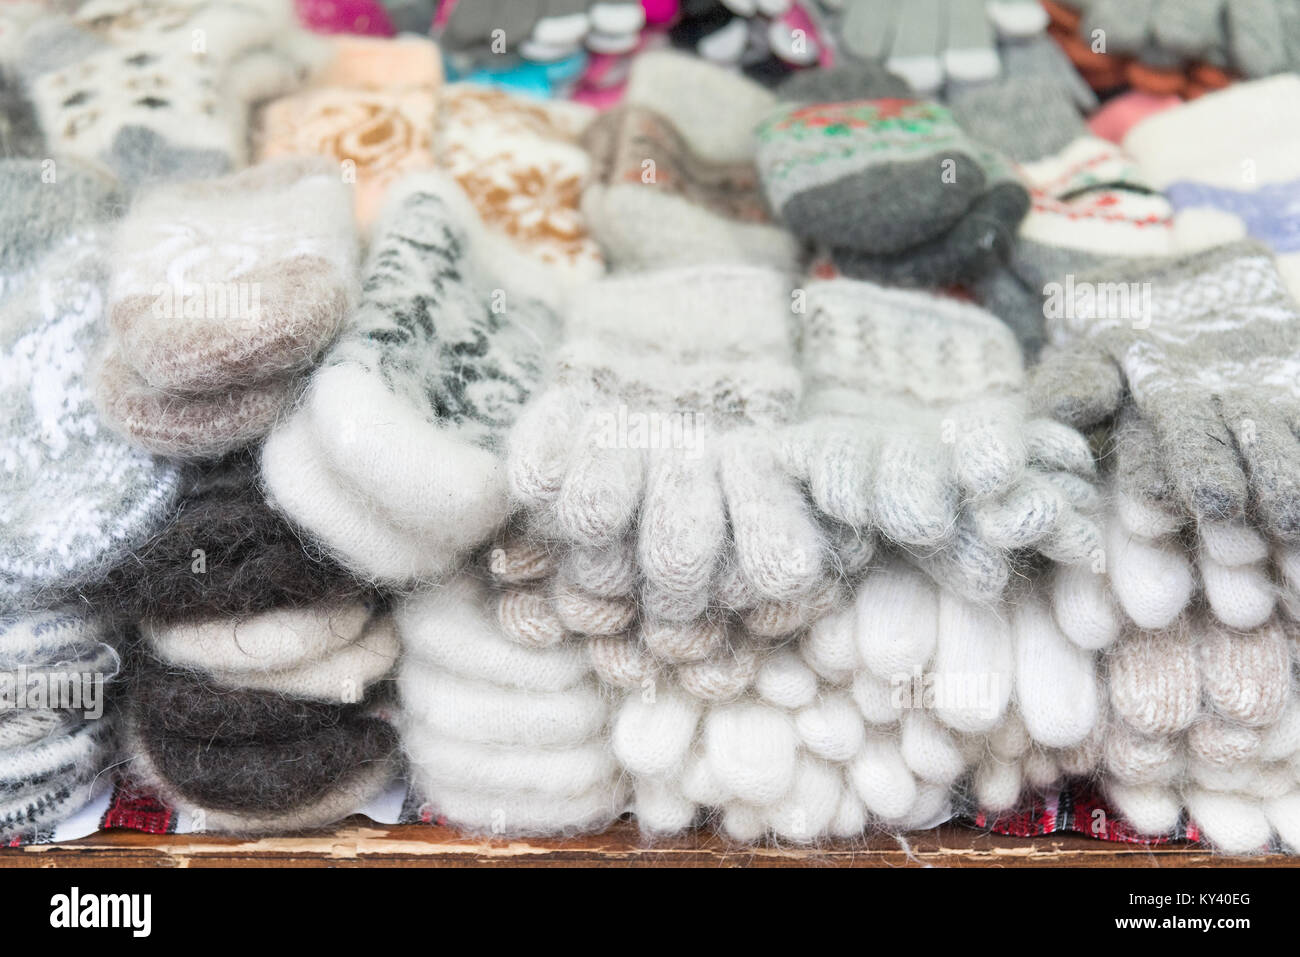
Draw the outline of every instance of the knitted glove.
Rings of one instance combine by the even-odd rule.
[[[510,489],[542,534],[570,543],[595,546],[617,542],[637,520],[638,559],[650,606],[678,621],[698,617],[729,552],[756,593],[779,601],[807,594],[823,577],[823,543],[797,486],[779,469],[774,430],[792,421],[799,395],[787,281],[777,272],[743,266],[672,270],[589,285],[570,313],[566,342],[556,356],[553,383],[525,412],[512,433],[509,463]]]
[[[1087,482],[1094,470],[1088,446],[1080,435],[1046,420],[1029,418],[1022,393],[1022,357],[1009,330],[986,312],[955,301],[843,279],[809,284],[804,340],[806,391],[801,424],[787,431],[789,465],[827,520],[927,551],[923,563],[960,594],[983,600],[999,597],[1009,577],[1008,551],[1034,548],[1062,562],[1075,563],[1089,559],[1100,545],[1099,531],[1079,511],[1094,496]]]
[[[1082,38],[1104,37],[1105,52],[1151,59],[1163,54],[1175,63],[1203,58],[1228,63],[1247,77],[1262,77],[1285,71],[1291,64],[1288,55],[1296,39],[1288,28],[1295,22],[1285,12],[1286,0],[1140,0],[1134,3],[1117,0],[1093,0],[1085,5],[1079,29]]]
[[[1061,348],[1033,371],[1031,391],[1037,407],[1050,410],[1061,421],[1088,428],[1130,406],[1149,424],[1156,440],[1161,464],[1172,485],[1173,509],[1189,518],[1228,520],[1246,518],[1274,538],[1294,540],[1300,533],[1300,452],[1294,430],[1299,419],[1295,365],[1300,336],[1295,307],[1267,250],[1246,241],[1170,260],[1135,260],[1128,269],[1084,278],[1080,289],[1131,292],[1126,310],[1123,300],[1065,303],[1060,318],[1049,317],[1049,337]],[[1146,495],[1154,508],[1169,512],[1168,504]]]
[[[928,827],[950,815],[954,784],[984,761],[989,746],[1009,721],[1015,721],[1025,742],[1061,759],[1091,738],[1100,712],[1094,657],[1065,641],[1038,598],[996,610],[975,605],[936,585],[906,561],[891,555],[863,581],[851,604],[823,618],[788,645],[761,651],[753,643],[732,642],[732,654],[707,665],[651,666],[640,675],[608,667],[616,659],[602,643],[589,646],[603,679],[626,690],[617,707],[611,733],[615,754],[633,778],[634,809],[644,831],[680,831],[696,820],[701,806],[722,809],[722,828],[735,840],[758,841],[769,831],[786,840],[805,841],[861,834],[869,817],[889,828]],[[1010,803],[1019,797],[1022,778],[1017,768]],[[1022,722],[1012,705],[1013,691],[1028,719]]]
[[[863,60],[883,60],[890,71],[905,78],[916,92],[934,93],[948,81],[967,83],[994,79],[1001,69],[996,41],[998,35],[1020,39],[1043,33],[1049,21],[1044,10],[1033,0],[1002,0],[989,3],[980,0],[846,0],[840,33],[846,52]]]

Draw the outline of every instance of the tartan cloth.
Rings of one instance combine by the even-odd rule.
[[[1030,838],[1062,833],[1075,833],[1106,842],[1149,845],[1160,845],[1183,840],[1199,843],[1200,835],[1194,824],[1184,820],[1171,834],[1152,836],[1139,834],[1110,809],[1092,786],[1085,782],[1068,785],[1053,794],[1035,796],[1029,805],[1012,813],[992,815],[973,809],[964,809],[952,818],[954,822],[976,829],[1013,837]],[[176,813],[153,796],[135,791],[129,784],[118,784],[101,823],[103,829],[127,829],[156,834],[176,833]],[[401,824],[419,823],[441,825],[446,823],[409,790],[398,819]]]
[[[1092,786],[1086,782],[1077,782],[1048,795],[1035,795],[1029,805],[1014,812],[996,815],[974,810],[958,814],[953,820],[982,830],[1009,836],[1026,838],[1062,833],[1075,833],[1108,842],[1150,845],[1159,845],[1181,840],[1200,842],[1199,832],[1192,822],[1183,819],[1172,833],[1153,836],[1140,834],[1113,812]]]

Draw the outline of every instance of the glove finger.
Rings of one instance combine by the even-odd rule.
[[[963,493],[963,498],[986,499],[1008,489],[1024,471],[1027,451],[1023,428],[1024,418],[1019,400],[995,398],[971,401],[950,409],[949,414],[953,429],[953,467],[956,480]]]
[[[1096,475],[1096,463],[1086,438],[1076,430],[1052,419],[1034,418],[1024,425],[1024,445],[1029,462],[1043,471],[1061,471],[1088,478]]]
[[[1012,615],[1016,668],[1015,684],[1017,705],[1026,727],[1034,741],[1046,747],[1065,748],[1080,744],[1092,730],[1099,718],[1095,656],[1069,641],[1056,625],[1045,602],[1030,599],[1016,605]]]
[[[1275,537],[1290,540],[1300,537],[1300,444],[1289,423],[1277,415],[1225,396],[1220,399],[1224,421],[1232,434],[1241,457],[1244,461],[1250,487],[1250,497],[1256,519]]]
[[[1155,430],[1164,469],[1174,483],[1177,499],[1187,514],[1202,519],[1233,519],[1246,513],[1249,497],[1249,483],[1233,439],[1218,410],[1198,401],[1179,401],[1178,397],[1161,396],[1152,399],[1149,418]]]
[[[649,585],[682,610],[673,617],[683,620],[699,616],[706,607],[715,570],[726,550],[726,514],[716,472],[716,459],[701,450],[662,450],[651,466],[639,523],[637,555],[641,571]]]
[[[722,451],[721,476],[736,559],[744,576],[761,596],[780,601],[794,600],[809,593],[822,577],[826,545],[802,493],[781,469],[766,442],[743,439],[730,442]]]
[[[507,479],[512,498],[527,508],[542,509],[553,503],[559,496],[572,452],[572,439],[578,416],[576,404],[568,393],[554,388],[537,397],[524,408],[511,432],[507,460]]]
[[[645,453],[641,448],[620,447],[621,443],[610,440],[606,423],[602,415],[589,415],[578,430],[578,440],[555,505],[556,530],[567,539],[579,544],[600,545],[614,542],[627,530],[640,506],[644,488]]]
[[[1201,712],[1202,678],[1195,643],[1170,631],[1130,633],[1117,645],[1110,655],[1107,677],[1111,704],[1117,716],[1135,733],[1152,737],[1173,735],[1189,727]]]
[[[936,586],[923,574],[903,561],[895,560],[869,575],[860,586],[855,601],[857,643],[862,662],[875,676],[885,681],[891,681],[925,667],[934,651],[938,625],[938,598]]]
[[[1030,371],[1027,387],[1030,406],[1067,425],[1080,429],[1089,428],[1110,419],[1120,407],[1124,397],[1124,385],[1120,369],[1111,358],[1089,345],[1077,345],[1045,355]]]
[[[944,541],[952,534],[956,521],[959,498],[958,490],[950,478],[950,447],[914,433],[887,435],[883,443],[875,485],[875,518],[885,535],[902,544],[918,546],[934,545]]]
[[[998,725],[1006,712],[1013,688],[1014,666],[1013,647],[1010,623],[988,606],[969,601],[945,589],[940,589],[938,602],[937,643],[930,670],[936,682],[950,681],[957,693],[939,698],[934,709],[937,718],[955,731],[976,734],[986,733]],[[972,687],[972,676],[978,679]]]

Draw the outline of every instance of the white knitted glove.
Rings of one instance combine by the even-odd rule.
[[[689,827],[702,808],[722,808],[722,828],[734,839],[754,842],[769,832],[796,842],[859,834],[869,817],[891,828],[929,827],[947,815],[955,783],[972,768],[986,780],[980,797],[998,809],[1015,804],[1026,779],[1046,785],[1086,761],[1075,753],[1094,743],[1102,709],[1094,655],[1071,644],[1056,628],[1044,602],[1032,596],[1010,608],[988,609],[941,588],[907,561],[892,557],[865,578],[852,604],[821,619],[790,645],[774,648],[735,642],[711,663],[680,664],[671,670],[644,654],[629,662],[627,640],[594,639],[587,645],[602,680],[626,689],[612,722],[613,751],[633,779],[634,808],[643,829],[657,833]],[[1003,740],[995,763],[991,749],[999,735]]]
[[[540,534],[569,544],[602,547],[618,541],[636,524],[637,562],[645,580],[643,602],[652,616],[682,621],[700,616],[728,562],[734,560],[747,584],[762,597],[788,601],[807,594],[824,578],[822,537],[797,485],[780,469],[774,443],[775,430],[791,421],[799,397],[788,283],[779,272],[749,267],[712,267],[670,270],[602,281],[586,287],[570,312],[551,387],[525,410],[512,434],[509,461],[510,489]]]
[[[925,551],[924,565],[952,588],[980,601],[998,598],[1009,578],[1008,553],[1030,548],[1068,564],[1089,560],[1101,546],[1098,529],[1081,512],[1095,497],[1088,481],[1095,470],[1086,441],[1076,431],[1043,419],[1028,419],[1022,391],[1023,359],[1008,327],[977,307],[925,294],[841,279],[809,284],[804,346],[806,390],[802,423],[787,432],[788,463],[826,519],[862,533],[878,532],[904,546]]]

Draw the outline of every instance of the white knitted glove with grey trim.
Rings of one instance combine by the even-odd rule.
[[[827,576],[823,535],[796,482],[779,466],[777,431],[793,421],[800,394],[789,283],[781,273],[752,266],[680,268],[605,280],[582,288],[567,318],[566,341],[557,354],[552,384],[522,414],[512,434],[508,475],[513,498],[525,511],[533,533],[568,545],[600,548],[634,532],[644,608],[653,617],[681,622],[698,618],[732,565],[757,596],[777,600],[795,600],[812,592]]]
[[[837,278],[808,285],[804,331],[805,392],[801,423],[787,431],[784,448],[791,473],[804,482],[836,541],[845,541],[844,528],[864,537],[878,533],[911,551],[921,565],[950,587],[975,600],[996,600],[1010,578],[1010,553],[1030,549],[1067,565],[1091,560],[1100,550],[1100,531],[1085,513],[1096,507],[1095,466],[1086,440],[1076,431],[1049,420],[1029,418],[1023,393],[1024,361],[1011,330],[986,311],[959,301]],[[871,553],[860,543],[848,567]]]

